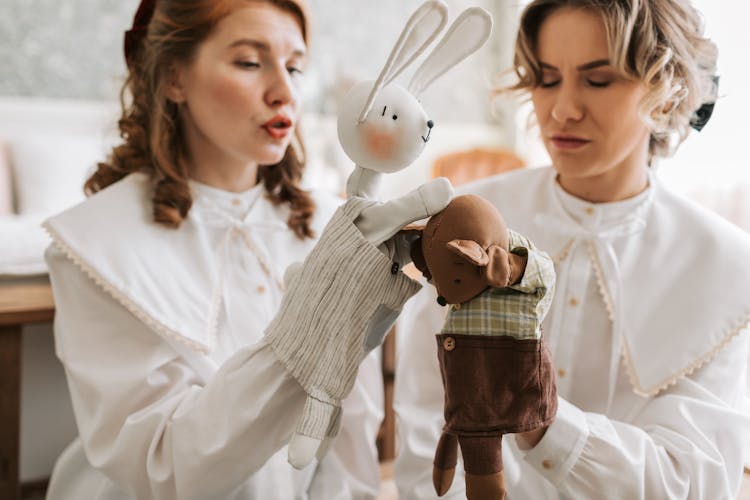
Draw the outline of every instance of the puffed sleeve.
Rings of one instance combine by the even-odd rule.
[[[525,453],[525,461],[555,486],[565,497],[579,499],[598,499],[605,490],[608,498],[637,499],[661,498],[724,499],[736,498],[743,472],[743,445],[747,442],[750,420],[742,410],[743,404],[750,332],[742,331],[709,363],[655,397],[648,398],[632,408],[627,423],[611,419],[604,415],[586,412],[561,399],[556,420],[536,447]]]
[[[46,255],[57,308],[54,327],[57,354],[65,368],[81,441],[89,462],[134,497],[141,499],[190,499],[227,498],[289,440],[307,395],[263,342],[240,350],[230,358],[206,381],[166,342],[104,291],[52,245]],[[325,459],[319,467],[322,471],[338,465],[352,481],[347,488],[350,492],[372,491],[371,463],[347,463],[345,454],[336,445],[329,463]],[[376,412],[348,431],[357,434],[362,441],[374,437],[372,420],[379,418]],[[371,404],[357,403],[355,398],[366,399],[372,391],[356,388],[354,407]]]

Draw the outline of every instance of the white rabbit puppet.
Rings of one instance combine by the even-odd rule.
[[[467,8],[456,19],[434,49],[415,72],[406,88],[392,82],[438,37],[447,22],[448,10],[443,0],[430,0],[425,2],[411,15],[376,81],[361,81],[351,89],[341,104],[337,124],[339,140],[345,152],[356,165],[347,182],[347,195],[376,199],[381,173],[390,173],[402,170],[412,164],[423,150],[430,137],[434,123],[429,119],[419,100],[421,93],[440,76],[483,46],[491,34],[492,18],[486,10],[478,7]],[[437,205],[445,206],[451,197],[452,189],[447,179],[439,178],[427,183],[403,197],[372,208],[357,224],[371,241],[382,241],[396,233],[406,224],[427,216],[429,209]],[[382,226],[378,232],[373,226]]]
[[[429,217],[447,206],[454,192],[450,182],[444,178],[435,179],[399,198],[383,202],[377,202],[377,189],[381,174],[399,171],[409,166],[423,150],[430,137],[433,125],[417,98],[438,77],[480,48],[489,39],[493,20],[488,12],[478,7],[468,8],[461,13],[435,48],[416,71],[407,89],[391,82],[430,45],[443,29],[447,20],[447,5],[441,0],[428,0],[419,7],[408,20],[377,80],[357,83],[343,101],[338,119],[338,135],[344,150],[356,165],[347,182],[347,193],[350,199],[363,198],[370,200],[370,205],[364,209],[354,222],[366,240],[376,245],[394,261],[394,271],[409,258],[408,238],[393,238],[406,224]],[[298,431],[308,423],[303,418],[289,444],[288,459],[293,466],[300,469],[311,463],[314,456],[323,458],[337,432],[338,423],[324,423],[337,428],[321,439]],[[374,342],[368,339],[369,348],[379,344],[395,318],[384,320]],[[289,268],[284,281],[292,279],[302,265]]]

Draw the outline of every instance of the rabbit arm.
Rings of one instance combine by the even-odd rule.
[[[355,223],[366,239],[372,243],[378,244],[389,239],[410,223],[429,217],[442,210],[447,206],[453,195],[453,188],[447,178],[438,178],[432,180],[403,196],[386,202],[374,204],[362,211]]]

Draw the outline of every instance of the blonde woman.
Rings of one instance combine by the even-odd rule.
[[[480,181],[461,190],[485,196],[499,208],[512,228],[528,236],[554,258],[557,275],[555,299],[543,327],[554,359],[559,402],[556,419],[550,426],[506,440],[503,457],[509,499],[735,499],[740,486],[749,420],[742,412],[747,368],[750,312],[750,237],[731,225],[666,189],[652,167],[659,159],[672,153],[691,132],[704,126],[715,96],[716,47],[702,35],[701,17],[688,0],[534,0],[523,10],[514,59],[518,90],[529,94],[545,145],[552,159],[552,167],[526,170]],[[442,424],[443,394],[434,349],[434,333],[439,333],[443,315],[428,287],[402,316],[396,388],[401,450],[395,469],[402,500],[434,498],[431,461]],[[447,498],[463,498],[462,480],[455,480]]]

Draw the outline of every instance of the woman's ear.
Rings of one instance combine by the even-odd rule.
[[[493,244],[488,250],[489,260],[487,267],[485,269],[485,276],[488,285],[497,288],[503,288],[510,285],[511,271],[509,256],[507,251],[501,247]]]
[[[173,62],[166,71],[164,76],[165,80],[166,97],[172,102],[176,104],[180,104],[186,101],[186,95],[183,83],[184,79],[184,69]]]
[[[453,253],[473,264],[479,266],[486,266],[489,261],[489,256],[479,244],[472,240],[467,240],[455,239],[446,243],[447,248]]]

